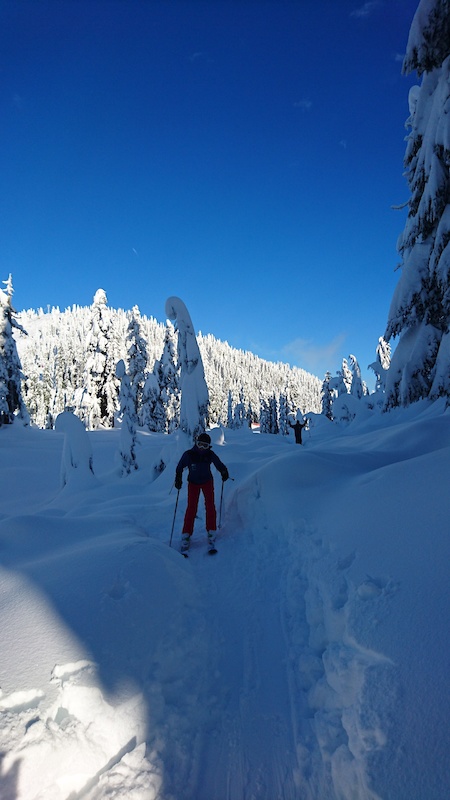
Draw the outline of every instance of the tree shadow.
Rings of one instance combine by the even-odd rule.
[[[18,779],[21,760],[20,759],[16,759],[6,773],[4,772],[3,765],[4,760],[7,754],[3,752],[0,752],[0,797],[4,800],[17,800],[18,796]]]
[[[26,658],[46,661],[49,682],[42,689],[44,697],[28,714],[47,725],[50,713],[50,735],[56,727],[55,745],[70,748],[75,740],[76,759],[90,758],[98,740],[106,741],[100,760],[82,790],[107,779],[123,760],[130,772],[147,773],[149,798],[170,795],[189,798],[191,764],[186,754],[201,727],[204,684],[208,658],[201,596],[186,562],[176,550],[149,537],[128,522],[102,514],[95,522],[94,536],[91,518],[51,516],[16,517],[0,522],[0,537],[3,547],[2,560],[17,593],[26,594],[26,607],[32,606],[29,622],[44,633],[36,654],[32,636],[27,644],[29,652]],[[1,779],[0,800],[16,800],[19,761]],[[29,691],[31,687],[16,685],[15,691]],[[141,755],[131,763],[138,748]]]

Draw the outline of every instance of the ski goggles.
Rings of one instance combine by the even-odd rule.
[[[197,441],[197,447],[200,449],[205,450],[210,449],[210,444],[206,442],[202,441]]]

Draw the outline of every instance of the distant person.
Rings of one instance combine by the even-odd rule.
[[[202,491],[204,496],[206,515],[206,527],[208,535],[209,548],[214,551],[216,526],[216,511],[214,497],[214,482],[211,470],[212,463],[220,473],[224,482],[229,478],[228,470],[211,448],[211,437],[206,433],[201,433],[197,438],[194,447],[184,452],[176,468],[175,487],[178,491],[182,486],[182,474],[184,469],[188,467],[188,502],[183,523],[181,552],[186,556],[190,543],[190,538],[193,532],[200,494]]]
[[[298,419],[293,425],[289,420],[288,422],[289,426],[294,430],[296,444],[302,444],[302,431],[307,426],[308,420],[306,419],[304,423],[300,423]]]

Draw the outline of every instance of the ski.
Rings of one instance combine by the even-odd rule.
[[[189,548],[191,544],[191,540],[189,536],[185,535],[182,538],[180,553],[185,558],[189,558],[188,554]],[[208,538],[207,545],[208,547],[207,554],[212,555],[217,554],[217,550],[215,544],[215,537],[214,537],[208,533]]]
[[[218,550],[215,548],[210,548],[207,550],[207,554],[209,555],[213,555],[218,553]],[[183,558],[188,559],[189,557],[188,553],[184,552],[179,553],[181,554]]]

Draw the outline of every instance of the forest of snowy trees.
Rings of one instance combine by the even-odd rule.
[[[130,438],[125,452],[130,452],[137,427],[150,431],[170,433],[179,428],[193,436],[207,425],[219,424],[234,428],[259,422],[261,432],[288,435],[290,418],[301,417],[308,413],[323,413],[328,419],[347,424],[356,416],[359,400],[370,410],[383,407],[391,347],[380,337],[375,363],[371,364],[377,379],[375,391],[371,395],[362,379],[358,359],[352,354],[333,378],[328,371],[324,381],[299,368],[264,360],[251,353],[235,349],[211,335],[195,334],[187,309],[179,298],[169,298],[166,309],[168,318],[165,325],[141,315],[137,305],[130,311],[108,308],[106,292],[101,288],[96,292],[91,306],[66,309],[30,310],[15,314],[12,305],[12,281],[10,277],[0,295],[3,313],[3,369],[10,363],[10,377],[0,385],[3,414],[0,423],[11,422],[16,413],[41,428],[53,428],[57,416],[67,408],[74,412],[88,430],[113,427],[118,418],[128,430]]]
[[[171,432],[180,425],[181,390],[178,357],[178,333],[169,319],[165,325],[140,314],[137,305],[130,311],[109,308],[105,291],[99,288],[90,307],[74,306],[70,309],[30,310],[14,315],[18,328],[15,340],[23,374],[21,382],[22,397],[32,423],[43,428],[52,428],[57,415],[67,408],[72,409],[88,429],[112,426],[125,407],[132,408],[139,426],[151,431]],[[197,337],[209,393],[208,424],[221,424],[234,427],[260,420],[261,410],[275,403],[292,414],[321,411],[321,380],[303,370],[281,363],[268,362],[250,353],[232,348],[229,344],[199,333]]]

